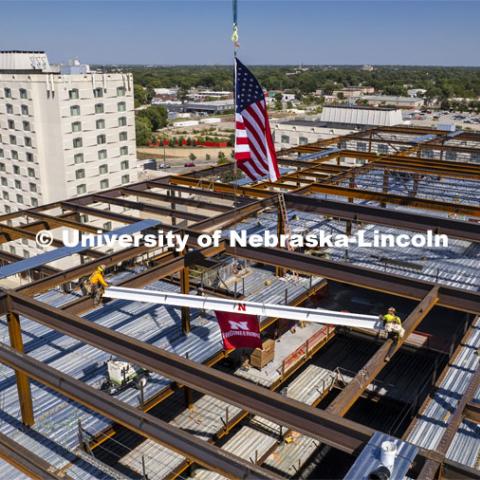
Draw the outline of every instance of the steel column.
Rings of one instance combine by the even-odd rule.
[[[181,293],[184,294],[189,294],[190,290],[190,269],[186,264],[180,273]],[[190,322],[190,307],[182,307],[181,310],[182,326],[182,330],[185,335],[189,334],[191,329]]]
[[[34,418],[30,382],[28,376],[21,371],[15,370],[17,389],[21,413],[23,425],[32,426],[34,423]],[[11,310],[11,302],[8,296],[6,301],[8,310],[7,319],[9,333],[10,343],[13,348],[20,353],[24,353],[24,348],[20,323],[19,315]]]

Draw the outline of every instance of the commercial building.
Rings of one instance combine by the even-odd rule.
[[[422,107],[424,104],[424,99],[412,96],[412,97],[395,96],[381,95],[366,95],[362,97],[362,100],[366,101],[368,105],[375,106],[395,106],[399,108],[409,109]]]
[[[273,123],[273,131],[275,146],[278,150],[315,142],[321,140],[347,134],[374,126],[391,126],[403,123],[401,111],[394,108],[373,108],[350,106],[324,106],[320,117],[312,119],[292,120],[283,122]]]
[[[164,102],[160,101],[155,101],[156,105],[164,106],[168,112],[177,112],[196,113],[201,115],[220,114],[233,110],[234,106],[233,99],[224,99],[222,100],[200,101],[187,101],[182,103],[181,101],[168,101]]]
[[[135,130],[133,104],[133,79],[130,73],[98,73],[76,61],[60,66],[51,66],[45,52],[1,51],[0,59],[0,212],[6,213],[122,185],[136,180]]]

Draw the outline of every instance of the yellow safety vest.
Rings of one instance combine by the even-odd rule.
[[[401,321],[399,317],[395,315],[387,313],[387,314],[384,315],[383,318],[386,323],[395,323],[401,325]]]

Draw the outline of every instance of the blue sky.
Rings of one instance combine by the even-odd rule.
[[[480,66],[480,1],[368,1],[239,0],[240,57],[248,64],[396,64]],[[86,63],[185,64],[227,64],[231,62],[231,1],[175,0],[142,1],[138,0],[80,1],[60,0],[54,2],[0,1],[0,49],[37,49],[46,51],[53,63],[76,57]]]

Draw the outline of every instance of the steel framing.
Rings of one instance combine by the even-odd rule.
[[[417,183],[422,181],[422,175],[480,180],[480,166],[473,163],[447,161],[426,159],[413,155],[423,148],[479,155],[480,148],[451,144],[447,133],[427,128],[407,127],[381,127],[282,151],[280,163],[297,169],[274,184],[263,182],[249,186],[236,187],[216,181],[217,175],[231,168],[229,164],[210,168],[185,176],[165,177],[6,215],[0,218],[0,243],[23,238],[32,240],[40,229],[73,228],[90,233],[94,228],[79,221],[79,214],[127,224],[137,221],[147,214],[172,220],[169,229],[188,232],[194,238],[197,234],[234,224],[267,208],[277,208],[277,194],[283,190],[288,207],[345,220],[347,232],[356,223],[372,223],[417,231],[430,230],[473,242],[480,242],[480,225],[476,220],[480,215],[478,208],[462,205],[390,194],[386,183],[382,193],[356,189],[354,176],[371,169],[410,172]],[[218,248],[198,250],[192,242],[183,254],[154,251],[143,246],[107,254],[96,251],[85,252],[92,260],[64,271],[57,271],[47,264],[37,269],[44,277],[14,291],[5,291],[2,302],[3,312],[7,314],[12,350],[1,347],[2,356],[8,350],[9,359],[1,357],[7,363],[14,358],[23,421],[27,426],[34,422],[28,378],[37,378],[31,363],[26,371],[25,362],[30,361],[22,352],[20,314],[57,330],[156,371],[181,384],[215,396],[313,437],[333,447],[352,453],[358,451],[371,435],[372,430],[341,418],[383,367],[384,354],[391,346],[387,341],[363,368],[369,372],[358,390],[348,386],[330,407],[328,412],[315,411],[237,379],[114,333],[83,320],[75,315],[92,307],[90,299],[80,299],[58,309],[36,302],[30,296],[78,279],[103,262],[112,267],[123,262],[146,261],[149,267],[122,284],[128,287],[139,287],[157,279],[178,274],[182,293],[189,293],[189,268],[220,253],[274,266],[280,275],[289,270],[412,299],[420,302],[405,323],[407,337],[434,305],[480,315],[480,293],[433,284],[278,249],[231,248],[223,242]],[[369,141],[369,152],[349,150],[330,151],[319,159],[307,162],[297,158],[297,154],[322,152],[327,146],[356,140]],[[476,221],[460,221],[428,214],[400,211],[384,208],[390,204],[465,215]],[[468,415],[478,419],[478,411],[470,401],[472,386],[464,396],[461,410],[450,423],[446,444],[458,427],[457,416]],[[442,447],[438,452],[422,452],[426,461],[423,473],[433,476],[446,457]],[[377,155],[371,151],[372,143],[388,143],[399,148],[395,155]],[[367,162],[364,167],[350,168],[340,164],[340,158],[358,158]],[[453,139],[457,141],[480,142],[480,134],[462,133]],[[189,312],[186,306],[182,312],[182,328],[187,335],[189,329]],[[348,201],[312,198],[311,193],[342,196]],[[355,204],[353,199],[368,199],[379,203],[378,207]],[[423,143],[413,140],[418,136],[432,134],[436,137]],[[205,456],[190,453],[188,457],[206,465]],[[0,256],[4,262],[16,261],[18,257],[4,253]],[[189,221],[188,227],[177,228],[175,219]],[[349,179],[349,188],[338,187],[338,181]],[[116,206],[130,209],[128,214],[115,210]],[[11,448],[4,456],[14,460],[14,454]],[[201,214],[189,211],[190,207],[206,212]],[[398,138],[384,138],[386,134],[396,134]],[[224,203],[215,202],[220,193]],[[99,204],[108,205],[108,210],[100,208]]]

